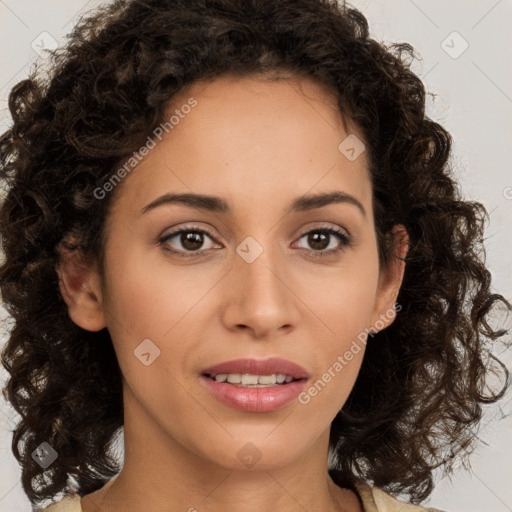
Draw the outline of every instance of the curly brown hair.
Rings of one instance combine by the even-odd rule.
[[[370,38],[367,20],[359,11],[332,0],[119,0],[81,17],[66,46],[53,52],[49,74],[36,71],[13,87],[8,100],[13,124],[0,138],[0,177],[6,189],[0,212],[0,231],[5,258],[0,268],[0,284],[3,302],[14,321],[1,359],[10,376],[3,392],[21,417],[13,433],[12,451],[22,467],[22,485],[32,504],[70,490],[69,476],[82,496],[100,488],[121,469],[109,449],[123,425],[122,376],[107,328],[93,333],[74,325],[59,290],[56,268],[61,245],[103,265],[104,225],[115,194],[98,201],[94,193],[163,120],[168,102],[178,91],[200,79],[213,79],[229,72],[241,76],[271,72],[290,72],[316,80],[334,92],[340,112],[357,125],[364,137],[372,180],[375,224],[381,264],[395,256],[385,237],[398,222],[406,227],[410,245],[398,301],[402,309],[391,326],[369,337],[360,373],[348,400],[331,424],[330,446],[335,462],[328,472],[339,486],[349,485],[362,478],[392,493],[406,493],[417,503],[432,493],[434,468],[451,469],[456,456],[467,456],[474,446],[474,432],[482,416],[482,405],[501,399],[508,385],[508,369],[491,354],[493,342],[509,331],[490,327],[488,316],[496,303],[511,311],[512,305],[502,296],[491,292],[483,245],[484,224],[489,216],[481,203],[462,200],[449,163],[451,136],[442,126],[425,116],[425,87],[409,66],[415,50],[408,44],[383,45]],[[60,454],[54,464],[44,470],[30,455],[45,440]],[[498,373],[504,380],[499,390],[488,389],[489,375]]]

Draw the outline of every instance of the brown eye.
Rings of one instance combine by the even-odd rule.
[[[159,240],[160,244],[165,244],[167,249],[172,252],[184,257],[191,256],[198,256],[197,252],[204,252],[212,246],[204,248],[205,241],[209,239],[213,241],[213,237],[203,230],[194,228],[183,228],[181,229],[166,235]]]
[[[316,255],[331,254],[336,253],[349,245],[351,240],[349,236],[341,231],[333,228],[318,228],[310,231],[302,235],[299,239],[306,239],[307,244],[313,249],[310,252]],[[333,237],[338,240],[338,245],[334,244],[330,249],[329,247],[333,242]]]
[[[185,249],[190,250],[199,250],[204,242],[203,238],[203,234],[199,232],[180,232],[180,242]]]

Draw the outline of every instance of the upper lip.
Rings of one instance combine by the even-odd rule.
[[[309,376],[306,370],[297,364],[287,360],[279,358],[269,358],[264,360],[252,359],[240,359],[228,361],[204,369],[201,373],[204,375],[233,374],[242,374],[263,375],[282,374],[293,377],[295,379],[307,379]]]

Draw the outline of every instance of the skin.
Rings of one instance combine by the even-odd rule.
[[[372,191],[365,152],[351,162],[337,148],[350,132],[363,139],[355,127],[346,132],[332,95],[316,82],[297,76],[274,82],[226,76],[211,82],[197,82],[173,98],[173,111],[193,96],[198,103],[120,184],[107,223],[104,282],[93,264],[69,255],[58,268],[61,290],[74,323],[93,332],[108,327],[123,375],[125,456],[123,469],[112,485],[81,498],[84,512],[135,510],[190,511],[363,511],[354,492],[337,487],[326,473],[330,424],[353,388],[364,353],[364,348],[306,405],[294,401],[276,412],[247,413],[219,403],[198,380],[203,368],[231,359],[281,357],[303,366],[316,383],[361,333],[381,319],[385,329],[394,319],[392,312],[403,277],[404,263],[397,259],[379,269],[372,205]],[[225,198],[232,212],[212,212],[177,204],[165,204],[141,214],[143,207],[167,192],[208,194]],[[286,213],[291,202],[302,195],[342,190],[358,199],[367,213],[365,217],[354,204],[338,203],[307,211]],[[191,227],[209,231],[196,245],[204,255],[184,258],[169,252],[169,248],[187,253],[179,235],[160,244],[159,239],[181,227]],[[337,228],[351,235],[352,245],[345,246],[331,234],[320,248],[306,234],[318,228]],[[143,339],[149,339],[160,349],[160,356],[146,367],[133,353]],[[262,254],[249,264],[235,250],[250,235],[263,249]],[[248,469],[237,454],[249,442],[255,445],[262,459]],[[401,225],[394,232],[395,254],[405,257],[408,236]],[[312,253],[341,247],[341,251],[321,257]]]

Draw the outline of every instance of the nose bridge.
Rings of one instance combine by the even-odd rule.
[[[244,325],[262,333],[286,325],[292,324],[298,317],[294,314],[293,295],[285,284],[287,274],[279,248],[271,246],[270,237],[262,234],[257,237],[247,236],[236,248],[236,254],[231,278],[229,285],[230,306],[225,319],[231,326],[238,325]]]
[[[242,286],[242,295],[247,296],[251,295],[258,296],[261,294],[268,299],[272,299],[276,294],[281,295],[283,286],[282,282],[278,277],[281,259],[278,250],[271,245],[270,236],[259,235],[260,242],[251,236],[246,237],[236,248],[237,256],[234,269],[237,281],[239,279]]]

